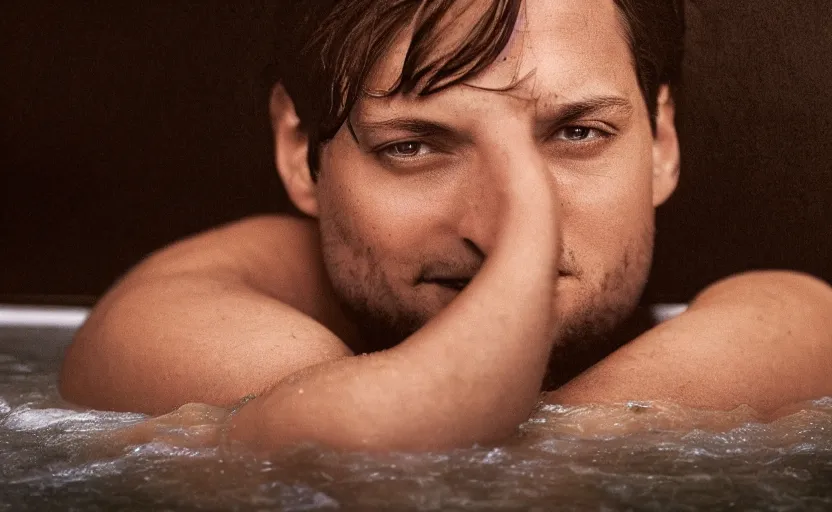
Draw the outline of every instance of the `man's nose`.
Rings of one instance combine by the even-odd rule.
[[[508,210],[528,199],[527,194],[543,192],[539,188],[546,188],[551,195],[556,193],[549,165],[531,135],[515,129],[513,133],[503,133],[499,143],[489,145],[489,150],[479,153],[476,163],[471,166],[459,200],[460,213],[458,230],[461,237],[474,245],[487,256],[493,251],[501,229],[512,229],[505,224]],[[526,219],[527,222],[536,222],[542,219]]]

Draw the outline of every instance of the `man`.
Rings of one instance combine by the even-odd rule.
[[[530,415],[546,379],[544,400],[563,403],[660,399],[709,408],[730,408],[746,403],[765,413],[792,402],[832,394],[832,289],[814,278],[785,272],[760,272],[727,279],[704,290],[682,316],[618,344],[647,278],[652,250],[654,209],[671,195],[677,183],[679,157],[672,93],[679,67],[682,27],[680,7],[670,0],[503,0],[490,1],[344,0],[290,3],[286,12],[299,23],[285,34],[292,51],[283,64],[270,103],[276,147],[276,165],[293,203],[310,218],[267,217],[250,219],[183,241],[154,255],[131,272],[101,300],[67,352],[60,387],[67,399],[96,408],[164,413],[192,401],[228,406],[253,393],[235,416],[231,436],[265,448],[305,440],[358,449],[439,449],[503,439]]]

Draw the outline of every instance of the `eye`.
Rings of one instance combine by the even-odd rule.
[[[582,142],[593,141],[602,138],[606,138],[609,134],[599,129],[585,126],[568,126],[556,131],[555,138],[557,139],[570,142]]]
[[[430,152],[429,148],[424,143],[417,141],[402,141],[384,147],[379,150],[379,152],[386,156],[390,157],[403,159],[420,157]]]

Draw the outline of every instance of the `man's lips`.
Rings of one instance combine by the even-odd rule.
[[[464,277],[436,277],[438,278],[425,279],[424,282],[432,284],[436,284],[444,287],[460,291],[466,287],[470,282],[472,278]]]
[[[464,289],[474,277],[460,276],[432,276],[430,277],[424,277],[419,279],[418,283],[422,283],[435,284],[443,287],[460,291]],[[565,271],[558,271],[558,278],[571,276],[571,274]]]

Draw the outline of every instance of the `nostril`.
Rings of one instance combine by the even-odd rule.
[[[463,238],[463,241],[467,248],[471,250],[480,260],[484,260],[487,255],[485,251],[479,247],[476,242],[468,238]]]

